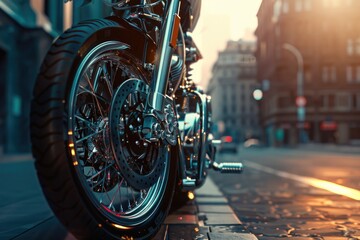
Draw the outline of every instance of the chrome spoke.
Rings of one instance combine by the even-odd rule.
[[[110,203],[109,206],[110,209],[110,206],[113,206],[113,201],[114,203],[115,197],[118,195],[116,195],[119,190],[120,192],[120,188],[117,188],[116,192],[114,193]],[[124,179],[122,178],[121,182],[117,185],[121,185],[121,184]]]
[[[79,92],[78,95],[82,94],[83,93],[88,93],[94,96],[95,98],[100,100],[107,104],[111,104],[110,103],[108,100],[101,96],[89,90],[82,86],[78,87],[84,91],[85,92]]]
[[[121,55],[118,50],[114,51],[108,48],[105,52],[97,51],[83,64],[83,68],[78,70],[72,92],[74,101],[69,104],[71,115],[69,128],[74,134],[70,135],[76,148],[75,157],[79,164],[75,168],[78,175],[82,179],[81,183],[92,204],[104,215],[113,214],[119,223],[126,226],[129,218],[139,219],[147,217],[147,214],[151,214],[154,205],[163,194],[164,179],[140,189],[132,187],[121,168],[125,158],[131,157],[128,161],[130,168],[134,169],[138,174],[145,175],[150,171],[158,154],[153,147],[145,148],[139,145],[140,152],[131,148],[131,138],[126,135],[136,136],[136,128],[140,128],[141,121],[145,102],[147,95],[136,88],[126,99],[127,111],[123,106],[119,115],[122,119],[118,122],[117,130],[121,136],[120,144],[123,156],[114,156],[113,148],[110,117],[111,105],[117,88],[130,78],[144,79],[142,70],[126,55]],[[129,124],[134,126],[134,131],[129,131]],[[122,99],[122,105],[124,105],[124,99]]]
[[[115,163],[113,162],[112,164],[106,167],[105,167],[99,171],[94,175],[87,179],[86,178],[87,181],[91,180],[96,177],[100,175],[103,171],[105,171],[109,168],[113,166]]]
[[[88,80],[88,82],[94,93],[97,92],[99,85],[99,81],[101,74],[102,76],[103,70],[101,66],[98,66],[96,71],[95,73],[93,86],[92,87],[90,81],[89,83],[89,79],[87,75],[88,74],[85,74]]]
[[[75,115],[75,119],[76,117],[77,119],[82,121],[88,124],[89,125],[94,126],[92,127],[96,128],[96,124],[92,122],[91,122],[88,120],[81,117],[77,115]]]
[[[96,96],[95,98],[96,104],[100,113],[100,115],[104,118],[105,115],[104,114],[102,110],[101,106],[99,102],[99,100],[97,96],[99,96],[96,93],[96,89],[94,87],[91,83],[91,79],[90,81],[88,74],[87,76],[87,73],[85,73],[85,76],[90,87],[92,91],[94,96]]]
[[[113,90],[111,86],[111,82],[109,78],[108,77],[108,73],[106,67],[106,63],[104,62],[102,66],[104,78],[105,78],[105,82],[106,84],[111,97],[112,99],[113,94]]]
[[[108,166],[105,166],[104,170],[105,172],[103,177],[102,192],[102,196],[100,200],[99,201],[101,204],[103,199],[102,197],[105,195],[107,198],[107,200],[111,201],[111,199],[108,193],[108,191],[106,191],[105,186],[105,181],[107,177],[107,174],[106,169],[110,168],[110,167],[115,164],[113,162],[112,164]],[[107,163],[105,164],[107,165]]]
[[[124,180],[122,177],[122,181],[118,184],[119,200],[120,205],[119,207],[119,211],[120,213],[124,212],[124,210],[122,204],[121,189],[121,185],[123,184]]]
[[[88,135],[80,139],[76,140],[76,143],[79,143],[88,139],[99,134],[100,133],[101,133],[106,129],[102,129],[98,131],[97,131],[94,133]]]

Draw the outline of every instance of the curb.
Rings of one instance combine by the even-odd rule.
[[[195,200],[198,210],[199,226],[203,227],[207,227],[209,230],[207,234],[209,239],[232,239],[255,240],[258,238],[246,229],[236,215],[231,207],[229,206],[228,201],[209,176],[206,180],[204,185],[199,189],[195,191]]]

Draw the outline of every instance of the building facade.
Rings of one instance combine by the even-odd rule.
[[[241,41],[229,41],[225,50],[219,53],[218,58],[212,69],[212,75],[208,87],[208,92],[212,98],[212,113],[214,125],[214,132],[217,138],[224,136],[231,136],[235,142],[242,142],[249,138],[256,137],[260,137],[261,131],[258,122],[258,105],[252,94],[257,87],[256,76],[256,60],[254,54],[256,46],[256,42],[248,42],[240,40]]]
[[[45,53],[43,49],[48,49],[54,36],[53,31],[44,24],[38,22],[38,15],[32,7],[30,1],[11,0],[1,0],[0,3],[0,146],[0,150],[9,153],[26,152],[30,151],[29,128],[30,103],[32,94],[32,90],[35,80],[37,71],[33,69],[38,69]]]
[[[258,81],[263,85],[264,97],[261,103],[261,121],[265,129],[267,140],[270,145],[293,145],[298,144],[300,129],[305,129],[306,141],[327,143],[350,144],[360,144],[360,16],[357,10],[360,6],[360,1],[348,0],[263,0],[258,12],[258,27],[255,33],[258,39],[256,55],[258,67]],[[298,109],[296,103],[299,88],[303,89],[306,102],[303,114],[306,122],[298,123]],[[283,46],[290,45],[298,51],[303,61],[303,67],[299,67],[299,61],[293,52]],[[303,84],[299,86],[298,81],[300,72]]]
[[[67,3],[67,6],[71,5],[67,10],[72,14],[67,14],[62,1],[32,0],[0,0],[0,155],[3,153],[9,154],[30,151],[30,137],[29,128],[30,102],[32,97],[32,93],[38,70],[42,61],[54,38],[58,36],[64,29],[70,26],[65,26],[66,18],[72,18],[68,21],[71,25],[73,15],[74,23],[84,19],[101,17],[109,14],[110,9],[104,5],[102,1],[96,1],[85,6],[77,8],[73,8],[71,3]]]

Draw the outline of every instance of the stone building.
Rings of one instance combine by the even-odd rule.
[[[9,153],[30,152],[29,124],[30,104],[33,88],[39,67],[54,38],[58,36],[65,28],[70,26],[72,21],[72,14],[74,17],[74,23],[84,19],[101,17],[109,14],[110,10],[100,1],[96,1],[85,6],[77,8],[68,7],[73,3],[68,3],[67,7],[64,7],[63,1],[33,0],[0,0],[0,153]],[[65,26],[64,22],[69,22],[68,26]]]
[[[32,88],[34,84],[37,72],[33,69],[38,69],[45,53],[44,50],[48,48],[55,34],[46,22],[38,22],[39,17],[28,1],[12,0],[2,0],[0,3],[0,146],[2,150],[7,153],[26,152],[30,150],[29,137],[29,118],[30,102],[32,94]]]
[[[208,92],[212,98],[213,119],[216,137],[228,136],[232,136],[235,142],[242,142],[248,138],[255,137],[259,137],[261,133],[258,120],[258,108],[257,103],[253,97],[252,93],[257,88],[256,77],[256,60],[254,54],[256,43],[239,40],[240,41],[229,41],[225,50],[219,53],[218,58],[212,69],[212,75],[208,87]]]
[[[294,145],[298,143],[300,129],[304,129],[307,141],[324,143],[329,142],[341,144],[360,144],[360,16],[358,12],[360,1],[351,0],[263,0],[258,12],[258,27],[255,33],[258,39],[256,55],[258,67],[258,81],[263,84],[264,97],[261,103],[262,122],[265,127],[268,143],[272,145],[281,144]],[[290,45],[298,51],[300,56],[303,60],[303,67],[300,72],[303,80],[302,87],[306,101],[305,110],[302,114],[305,118],[305,122],[299,125],[296,101],[299,87],[297,83],[298,79],[299,62],[292,51],[285,49],[284,44]]]

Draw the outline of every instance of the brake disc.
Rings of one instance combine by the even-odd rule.
[[[110,131],[112,148],[121,173],[130,186],[138,190],[148,188],[155,184],[163,171],[165,166],[165,160],[168,153],[168,146],[161,141],[153,143],[148,142],[142,138],[143,114],[145,105],[149,89],[148,85],[143,81],[136,79],[129,79],[118,88],[113,97],[110,112]]]

